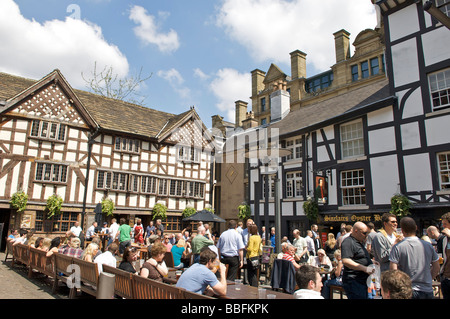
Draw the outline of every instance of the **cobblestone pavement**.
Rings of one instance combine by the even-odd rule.
[[[35,273],[33,274],[33,278],[28,278],[28,271],[26,267],[17,263],[11,268],[11,259],[5,260],[5,253],[0,251],[0,299],[68,299],[68,289],[62,285],[56,294],[52,294],[52,281],[41,274]]]

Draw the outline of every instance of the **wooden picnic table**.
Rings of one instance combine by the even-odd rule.
[[[220,296],[217,298],[224,299],[259,299],[258,287],[255,287],[247,285],[239,285],[241,286],[240,290],[235,289],[234,282],[233,285],[227,285],[227,292],[225,296]],[[294,299],[294,295],[281,292],[269,289],[266,289],[266,299],[268,294],[272,294],[276,296],[276,299]]]

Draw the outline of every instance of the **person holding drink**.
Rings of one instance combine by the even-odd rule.
[[[218,255],[208,247],[204,247],[200,253],[199,263],[195,263],[184,271],[178,280],[176,286],[195,293],[211,295],[217,295],[222,296],[226,295],[227,290],[226,273],[226,268],[224,264],[219,261],[217,257]],[[219,269],[220,273],[220,278],[218,279],[215,274]]]
[[[398,243],[403,239],[403,236],[397,233],[397,220],[396,216],[390,213],[386,213],[382,215],[381,219],[383,226],[379,231],[374,237],[372,241],[371,250],[375,260],[380,264],[380,268],[381,272],[388,270],[390,266],[389,255],[393,246]]]

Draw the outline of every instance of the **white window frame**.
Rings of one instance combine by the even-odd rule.
[[[140,150],[140,141],[136,139],[132,139],[123,137],[115,137],[114,150],[116,151],[123,152],[127,152],[139,154]]]
[[[274,199],[275,195],[275,182],[274,180],[270,175],[268,179],[269,181],[269,190],[270,196],[269,194],[269,199]],[[265,199],[266,196],[265,191],[265,185],[266,179],[264,175],[262,175],[263,179],[263,182],[262,199]]]
[[[200,161],[200,152],[196,148],[189,146],[183,146],[179,145],[177,148],[177,160],[179,161],[188,162],[199,163]]]
[[[450,151],[448,152],[437,153],[437,160],[439,176],[439,184],[440,190],[446,191],[450,191]],[[440,159],[442,158],[443,160]]]
[[[437,72],[432,73],[428,75],[428,80],[430,93],[430,97],[432,109],[432,111],[437,111],[446,108],[450,108],[450,68],[446,68],[448,69],[441,70]]]
[[[342,159],[346,159],[359,157],[365,155],[364,138],[364,132],[362,120],[360,119],[354,121],[343,124],[340,125],[340,135],[341,155]]]
[[[290,161],[295,160],[302,159],[303,146],[302,139],[301,137],[297,137],[295,138],[289,139],[285,141],[285,148],[291,150],[291,154],[285,157],[286,161]]]
[[[357,206],[366,205],[366,192],[364,170],[362,169],[356,169],[354,170],[348,170],[340,172],[340,184],[342,196],[342,206]]]
[[[141,179],[141,193],[150,194],[156,194],[157,192],[157,184],[158,178],[153,176],[142,176]]]
[[[302,171],[294,171],[292,172],[287,172],[286,175],[286,197],[289,198],[299,198],[303,197],[302,190]]]
[[[41,162],[37,162],[36,168],[35,181],[44,182],[66,183],[67,181],[68,169],[68,165]]]
[[[40,138],[52,140],[60,142],[65,142],[66,138],[67,126],[68,125],[55,122],[44,121],[38,120],[32,120],[31,125],[30,136],[36,138]]]

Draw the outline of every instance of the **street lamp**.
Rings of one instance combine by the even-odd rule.
[[[274,175],[275,199],[275,239],[276,243],[275,247],[277,252],[281,252],[281,207],[279,189],[280,182],[280,178],[278,172],[278,161],[280,157],[288,156],[292,154],[292,149],[276,148],[268,148],[266,149],[260,149],[250,150],[245,153],[245,158],[256,158],[263,165],[264,171],[260,173],[264,176],[266,185],[268,185],[269,179],[269,175]],[[255,222],[259,221],[259,216],[255,215]],[[274,165],[270,166],[269,164],[273,163],[275,161],[276,166]],[[266,196],[270,196],[267,193]],[[267,234],[268,230],[267,228],[266,232]]]

